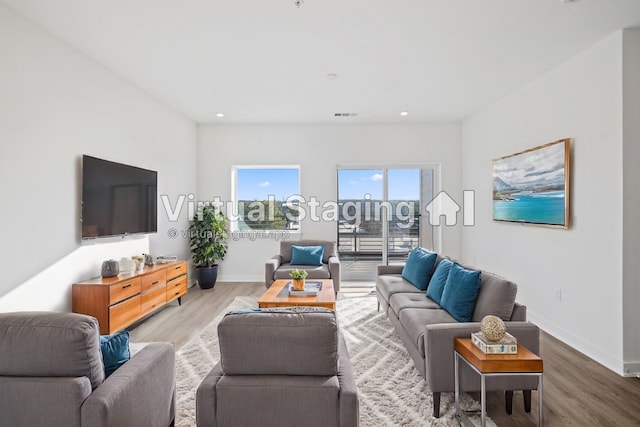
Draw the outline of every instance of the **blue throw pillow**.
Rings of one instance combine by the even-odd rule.
[[[453,262],[447,259],[442,259],[437,266],[434,272],[428,285],[426,296],[441,306],[441,301],[445,285],[451,268],[453,264]]]
[[[129,338],[130,340],[129,332],[125,330],[112,334],[113,335],[100,336],[100,344],[105,372],[106,377],[110,375],[123,364],[130,359]]]
[[[402,277],[421,290],[425,291],[432,275],[437,255],[422,248],[417,247],[412,250],[402,271]]]
[[[298,246],[292,245],[292,255],[290,265],[308,265],[321,266],[324,252],[324,246]]]
[[[476,270],[468,270],[456,264],[451,267],[444,289],[441,306],[459,322],[469,322],[471,320],[480,288],[480,278],[481,272]]]

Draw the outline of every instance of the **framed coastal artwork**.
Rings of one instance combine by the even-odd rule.
[[[562,139],[521,152],[493,160],[493,219],[497,221],[504,221],[539,225],[562,228],[569,228],[570,176],[570,139]]]

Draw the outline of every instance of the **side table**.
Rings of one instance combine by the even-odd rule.
[[[543,362],[541,358],[520,344],[518,344],[518,354],[485,354],[472,343],[470,338],[456,338],[454,354],[455,362],[454,366],[455,378],[455,409],[456,417],[460,420],[459,401],[459,360],[461,359],[480,375],[481,379],[481,426],[486,427],[486,377],[497,376],[538,376],[538,403],[539,415],[538,425],[543,426]]]

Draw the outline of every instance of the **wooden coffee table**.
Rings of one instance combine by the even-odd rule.
[[[306,279],[309,281],[317,281],[322,282],[322,287],[317,296],[303,297],[293,297],[288,295],[284,289],[292,279],[279,279],[274,282],[258,300],[258,304],[259,308],[287,307],[296,306],[308,306],[329,308],[334,311],[336,301],[334,288],[332,279]]]

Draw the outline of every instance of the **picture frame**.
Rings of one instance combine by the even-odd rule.
[[[568,229],[570,224],[570,139],[565,138],[493,160],[492,171],[493,220]]]

